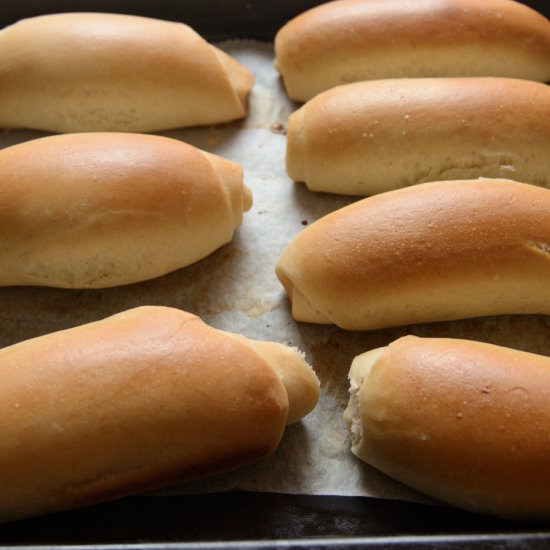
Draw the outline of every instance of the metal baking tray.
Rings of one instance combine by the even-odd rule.
[[[306,548],[473,548],[550,548],[550,525],[506,521],[477,515],[446,507],[374,498],[272,494],[234,491],[204,495],[132,497],[82,509],[60,513],[0,526],[0,548],[134,548]],[[67,11],[102,11],[134,14],[186,22],[211,41],[233,38],[250,38],[271,41],[277,29],[297,14],[321,2],[313,0],[177,0],[170,2],[159,0],[28,0],[24,2],[2,2],[0,9],[0,28],[28,16]],[[550,17],[550,2],[533,0],[525,3]]]

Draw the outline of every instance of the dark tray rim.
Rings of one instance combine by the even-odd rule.
[[[173,497],[137,497],[0,526],[0,548],[39,549],[125,549],[146,550],[199,548],[204,549],[233,548],[260,549],[283,548],[353,548],[364,547],[387,548],[519,548],[550,547],[550,526],[508,522],[442,507],[361,497],[310,496],[233,492],[220,494]],[[233,38],[251,38],[270,41],[283,23],[306,9],[323,2],[319,0],[212,0],[167,2],[160,0],[31,0],[2,6],[0,13],[0,28],[24,17],[63,11],[106,11],[134,14],[186,22],[211,41]],[[231,531],[230,524],[238,516],[250,523],[265,521],[273,528],[260,538],[255,532]],[[522,2],[550,17],[550,4],[544,0]],[[223,529],[208,530],[212,512],[226,518]],[[104,541],[105,529],[117,527],[123,530],[110,542]],[[181,529],[181,522],[203,528],[203,538],[197,528],[186,541],[186,529]],[[310,526],[325,523],[324,535],[315,535]],[[267,518],[277,514],[287,523],[268,523]],[[140,526],[132,537],[130,533],[133,525]],[[293,525],[289,518],[293,516],[297,523]]]

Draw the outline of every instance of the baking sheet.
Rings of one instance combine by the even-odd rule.
[[[249,337],[282,342],[303,349],[322,382],[322,397],[316,410],[299,424],[289,427],[277,452],[267,460],[235,472],[161,491],[155,494],[200,493],[235,489],[293,494],[367,496],[425,502],[433,501],[392,480],[356,459],[349,450],[349,442],[342,418],[348,395],[347,371],[354,356],[367,350],[384,345],[405,334],[467,338],[485,341],[542,354],[550,354],[550,320],[542,316],[509,316],[405,327],[383,331],[347,332],[332,326],[318,326],[293,322],[285,294],[274,273],[276,260],[294,235],[323,215],[352,202],[355,198],[313,193],[288,178],[285,172],[285,129],[288,115],[298,106],[288,100],[273,64],[273,50],[270,44],[248,41],[231,41],[220,46],[255,72],[256,82],[250,100],[250,114],[245,121],[216,127],[187,129],[162,133],[243,164],[246,183],[254,192],[254,204],[232,242],[194,265],[154,280],[118,288],[95,290],[73,290],[27,287],[0,288],[0,345],[4,346],[38,335],[96,320],[138,305],[167,305],[193,312],[215,327],[241,333]],[[1,135],[0,147],[45,135],[39,132],[15,131]]]

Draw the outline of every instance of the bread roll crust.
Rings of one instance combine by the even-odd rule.
[[[0,106],[0,126],[11,128],[29,128],[58,132],[104,131],[151,132],[186,126],[217,124],[246,116],[247,97],[254,81],[251,72],[226,54],[208,43],[189,27],[184,24],[129,15],[97,13],[65,13],[40,16],[23,20],[0,31],[0,80],[2,91]]]
[[[349,330],[366,330],[417,323],[449,320],[480,316],[517,313],[550,314],[550,190],[510,181],[480,180],[429,183],[370,197],[325,216],[297,235],[278,261],[276,271],[292,302],[292,314],[299,322],[332,323]]]
[[[231,240],[235,229],[241,224],[243,211],[251,207],[251,192],[243,186],[241,166],[202,151],[177,140],[158,136],[119,133],[86,133],[45,137],[0,150],[0,256],[3,268],[0,277],[0,285],[40,285],[73,288],[98,288],[131,283],[159,276],[197,261]]]
[[[266,456],[276,448],[282,435],[289,410],[289,396],[277,371],[272,367],[273,355],[265,350],[260,356],[250,344],[208,326],[195,316],[175,309],[162,307],[141,307],[89,324],[26,341],[0,351],[0,405],[2,428],[0,432],[0,522],[88,504],[231,469]],[[292,352],[290,361],[294,369],[311,370],[299,353]],[[293,407],[306,409],[296,402]],[[291,392],[292,399],[301,398]]]
[[[333,89],[319,95],[291,115],[288,126],[287,159],[287,172],[292,179],[305,182],[310,190],[364,196],[425,182],[479,177],[508,178],[550,188],[548,152],[550,148],[550,88],[543,84],[507,78],[472,78],[400,79],[355,83]]]
[[[352,399],[356,402],[345,412],[348,425],[355,421],[353,452],[365,461],[398,480],[438,499],[469,510],[517,519],[548,520],[550,516],[550,472],[547,466],[550,459],[550,440],[547,433],[550,423],[550,358],[484,343],[463,340],[419,338],[407,335],[377,353],[372,361],[369,353],[365,354],[366,368],[362,369],[363,356],[358,356],[353,363],[355,389]]]
[[[521,3],[505,0],[492,0],[481,2],[474,0],[340,0],[315,7],[293,19],[280,29],[275,38],[275,50],[277,63],[290,98],[299,101],[306,101],[323,91],[342,84],[364,80],[411,77],[484,76],[504,76],[546,82],[550,80],[550,23],[545,17]]]

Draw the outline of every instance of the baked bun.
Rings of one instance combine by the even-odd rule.
[[[300,353],[281,344],[250,341],[209,327],[194,315],[166,307],[141,307],[92,323],[22,342],[0,350],[0,488],[0,521],[4,522],[103,501],[240,467],[271,454],[276,449],[288,421],[296,421],[313,409],[319,396],[319,381]]]
[[[157,277],[195,262],[231,240],[235,229],[241,224],[243,212],[251,207],[251,192],[243,185],[241,165],[202,151],[175,139],[151,135],[116,133],[85,133],[49,136],[0,150],[0,285],[40,285],[71,288],[100,288],[126,284]]]
[[[550,520],[550,438],[550,358],[483,343],[464,340],[419,338],[408,335],[385,347],[355,357],[350,371],[351,395],[344,417],[351,433],[352,450],[358,457],[395,479],[442,501],[471,511],[524,520]]]
[[[293,19],[280,29],[275,38],[276,63],[281,73],[289,96],[296,101],[306,101],[323,91],[341,84],[364,80],[411,77],[483,76],[504,76],[546,82],[550,80],[550,22],[542,15],[523,4],[507,0],[342,0],[317,6]]]
[[[217,124],[244,117],[247,109],[247,97],[253,84],[253,77],[250,71],[222,51],[209,44],[188,26],[179,23],[121,14],[86,13],[62,13],[25,19],[0,31],[0,81],[2,85],[2,100],[0,104],[0,127],[29,128],[57,132],[110,131],[151,132],[186,126]]]
[[[319,95],[291,115],[288,125],[287,172],[292,179],[305,182],[310,190],[353,195],[369,195],[424,182],[481,177],[509,178],[550,188],[550,88],[544,84],[514,79],[473,78],[402,79],[356,83],[336,88]]]
[[[348,330],[367,330],[418,323],[502,314],[550,314],[550,190],[511,181],[479,180],[429,183],[366,198],[321,218],[296,236],[278,261],[276,272],[292,303],[292,314],[296,320],[315,323],[333,323]]]

